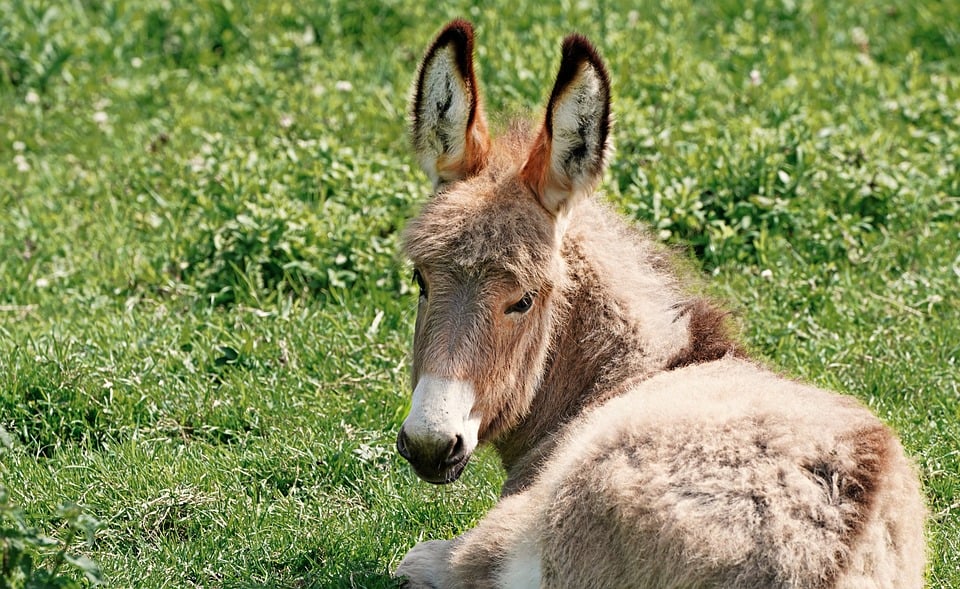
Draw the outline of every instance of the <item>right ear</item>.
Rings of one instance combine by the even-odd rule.
[[[601,178],[609,151],[610,107],[610,81],[604,65],[596,50],[587,39],[579,35],[570,35],[563,42],[561,64],[547,108],[544,122],[520,175],[546,209],[559,218],[565,215],[577,201],[589,195]]]
[[[432,182],[435,190],[444,183],[466,178],[479,172],[485,165],[490,143],[473,66],[473,49],[474,41],[472,24],[464,20],[458,19],[449,23],[439,34],[427,52],[420,66],[411,109],[412,121],[412,138],[417,158]]]

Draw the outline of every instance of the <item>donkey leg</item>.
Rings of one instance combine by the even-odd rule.
[[[418,543],[408,552],[395,572],[395,576],[405,580],[404,587],[411,589],[442,589],[455,586],[450,570],[450,550],[457,540],[436,540]]]
[[[396,571],[396,576],[406,579],[406,587],[413,589],[447,589],[536,588],[540,586],[540,568],[536,503],[531,492],[527,491],[502,499],[475,528],[454,539],[419,543],[407,554]]]

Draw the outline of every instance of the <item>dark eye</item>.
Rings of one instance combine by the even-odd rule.
[[[516,313],[526,313],[532,306],[537,293],[535,291],[531,291],[524,294],[521,299],[507,308],[506,312],[507,314]]]
[[[417,285],[419,289],[421,298],[427,298],[427,288],[421,272],[416,268],[413,273],[413,278]]]

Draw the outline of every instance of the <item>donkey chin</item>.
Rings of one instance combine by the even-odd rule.
[[[410,463],[418,477],[427,482],[435,484],[446,484],[456,481],[461,475],[478,443],[480,420],[473,412],[475,397],[473,385],[467,381],[437,377],[427,374],[420,378],[414,390],[411,409],[398,435],[397,442],[398,453]]]

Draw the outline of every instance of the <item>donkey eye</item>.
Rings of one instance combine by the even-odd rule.
[[[413,278],[417,285],[419,289],[421,298],[427,298],[427,288],[425,282],[421,273],[418,269],[414,269]]]
[[[537,293],[535,291],[531,291],[524,294],[521,299],[507,308],[506,312],[507,314],[516,313],[526,313],[532,306]]]

